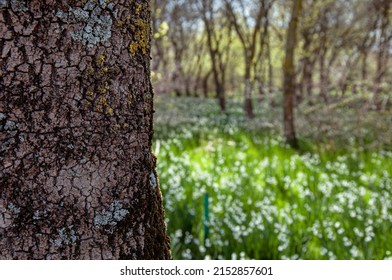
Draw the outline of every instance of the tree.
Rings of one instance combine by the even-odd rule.
[[[295,0],[293,7],[290,21],[287,33],[287,37],[285,53],[285,57],[283,66],[284,82],[283,88],[284,92],[283,101],[284,123],[284,135],[286,140],[292,147],[297,148],[298,144],[295,131],[294,118],[294,102],[296,90],[295,73],[294,57],[294,53],[296,45],[296,37],[298,22],[301,13],[302,7],[302,0]]]
[[[260,36],[261,25],[263,16],[266,17],[271,6],[272,5],[265,0],[252,1],[250,3],[242,1],[226,0],[225,2],[228,14],[242,46],[244,57],[244,84],[245,88],[244,93],[244,109],[245,113],[248,118],[254,118],[254,114],[252,98],[252,90],[254,77],[254,73],[252,73],[252,69],[254,69],[255,59],[257,58],[258,36]],[[238,9],[240,12],[236,13]],[[253,16],[249,16],[250,13]]]
[[[259,101],[263,100],[267,89],[271,95],[273,91],[273,80],[272,82],[273,71],[271,62],[270,39],[269,29],[270,27],[270,14],[273,5],[275,1],[271,0],[269,1],[263,1],[259,4],[263,7],[263,14],[261,19],[262,25],[260,29],[259,44],[258,52],[253,66],[254,68],[254,79],[257,84],[258,91],[259,97]],[[268,89],[267,86],[267,73],[268,71]]]
[[[301,96],[297,99],[302,100],[303,98],[303,93],[306,92],[308,101],[312,105],[313,81],[314,67],[316,62],[317,56],[316,50],[319,49],[315,46],[315,42],[319,41],[317,37],[315,41],[315,37],[317,36],[317,22],[319,21],[318,16],[319,11],[320,10],[316,9],[318,3],[314,0],[310,0],[303,3],[306,8],[303,9],[304,14],[300,30],[301,36],[302,34],[303,43],[301,51],[302,51],[302,56],[300,60],[302,71],[302,75],[300,84],[300,88]]]
[[[193,35],[187,27],[190,15],[189,8],[186,2],[182,1],[176,1],[170,5],[171,9],[170,10],[170,28],[168,33],[168,37],[173,50],[174,60],[174,69],[172,75],[172,80],[171,82],[174,87],[174,91],[177,96],[181,96],[183,92],[184,83],[186,88],[185,90],[189,92],[189,86],[186,85],[187,83],[185,76],[184,63],[185,52],[186,52],[190,37]]]
[[[150,22],[149,1],[93,1],[34,1],[15,0],[11,1],[0,1],[0,46],[1,50],[0,95],[0,146],[0,259],[170,259],[169,241],[165,231],[164,214],[161,194],[155,169],[156,160],[150,149],[153,133],[153,95],[150,79]]]
[[[390,16],[392,9],[392,3],[388,0],[375,0],[373,4],[377,13],[378,19],[376,23],[379,31],[377,49],[377,59],[376,72],[374,80],[374,90],[376,102],[378,107],[380,107],[379,97],[378,96],[381,91],[381,84],[386,73],[388,68],[388,62],[391,50],[392,34],[392,30],[390,22]]]
[[[225,21],[227,20],[222,13],[222,9],[216,7],[217,5],[216,1],[212,0],[201,0],[199,8],[199,12],[203,21],[207,38],[206,44],[208,49],[209,56],[211,63],[211,69],[213,77],[217,99],[221,110],[226,111],[225,85],[227,65],[228,58],[230,51],[231,40],[229,38],[229,43],[225,45],[222,43],[225,36],[231,38],[231,25]]]

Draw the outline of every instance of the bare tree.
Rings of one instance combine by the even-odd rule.
[[[284,92],[283,101],[284,123],[284,135],[287,142],[294,148],[298,148],[298,142],[296,136],[294,121],[294,104],[296,89],[296,81],[294,59],[294,54],[297,42],[296,36],[298,23],[301,14],[302,8],[302,0],[295,0],[294,2],[288,29],[287,34],[286,46],[285,53],[285,57],[283,67],[284,83],[283,88]]]
[[[263,100],[267,87],[270,94],[273,90],[273,70],[271,61],[270,40],[270,35],[269,31],[270,27],[270,12],[274,2],[276,1],[272,0],[262,5],[266,5],[263,10],[264,12],[262,18],[262,27],[260,30],[260,34],[259,38],[260,42],[258,50],[257,59],[254,64],[254,71],[255,79],[258,83],[259,95],[259,100]],[[268,87],[267,84],[267,74],[268,76]]]
[[[302,72],[300,84],[300,99],[304,99],[304,92],[307,96],[307,102],[312,103],[312,99],[314,83],[313,81],[314,77],[315,66],[317,58],[317,39],[318,31],[317,27],[318,17],[318,13],[315,12],[316,8],[317,0],[310,0],[304,1],[303,16],[303,20],[301,21],[300,32],[302,36],[302,55],[300,61],[301,68]]]
[[[248,118],[253,118],[254,114],[252,98],[252,90],[254,79],[254,73],[252,73],[252,69],[254,69],[254,65],[257,52],[257,48],[259,44],[258,36],[260,36],[260,32],[262,25],[262,17],[266,14],[266,10],[269,5],[267,0],[248,1],[225,0],[227,11],[242,46],[244,57],[244,84],[245,88],[244,93],[244,107],[245,113]],[[254,10],[251,9],[250,4],[253,4]]]
[[[211,0],[201,0],[199,7],[199,12],[201,15],[203,21],[207,39],[207,44],[211,65],[211,69],[215,87],[216,95],[218,99],[221,110],[225,112],[226,106],[225,89],[227,62],[231,47],[231,25],[225,16],[222,8],[218,5],[217,1]]]
[[[377,25],[378,35],[377,48],[376,71],[374,81],[374,91],[376,98],[376,103],[380,104],[379,103],[378,96],[381,91],[381,84],[385,75],[391,50],[392,34],[392,29],[390,19],[391,10],[392,4],[390,0],[375,0],[373,2],[377,15]]]

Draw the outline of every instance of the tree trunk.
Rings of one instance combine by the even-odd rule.
[[[287,34],[287,38],[285,54],[285,58],[283,67],[284,79],[284,87],[283,85],[284,93],[283,101],[284,123],[284,135],[287,142],[289,144],[294,148],[298,148],[298,142],[296,137],[294,121],[294,112],[295,90],[295,76],[294,53],[296,45],[296,37],[298,22],[301,13],[302,5],[302,0],[296,0],[294,3],[290,22]]]
[[[221,57],[219,46],[220,46],[220,40],[215,39],[215,48],[213,45],[213,36],[214,36],[211,23],[204,15],[203,19],[207,34],[207,41],[208,51],[211,61],[211,67],[212,75],[214,80],[216,96],[218,100],[219,106],[222,112],[226,111],[226,107],[225,84],[225,71],[224,67],[219,67],[219,65],[224,66],[219,62],[222,62]],[[209,74],[206,77],[208,78]]]
[[[271,107],[275,108],[276,104],[275,102],[274,85],[274,75],[272,61],[270,43],[270,36],[268,31],[267,36],[268,34],[267,45],[267,50],[268,70],[268,93],[270,97],[270,101]]]
[[[326,104],[328,101],[328,84],[326,71],[326,60],[328,49],[327,43],[328,29],[328,19],[327,10],[325,10],[321,16],[320,23],[320,30],[319,34],[320,38],[319,39],[320,43],[319,50],[319,85],[320,89],[319,91],[319,95],[323,100]]]
[[[254,111],[253,110],[252,91],[252,83],[250,79],[251,78],[245,78],[245,88],[244,97],[245,95],[244,104],[244,110],[247,118],[251,119],[255,117]]]
[[[311,105],[312,103],[313,94],[312,96],[313,89],[313,64],[307,59],[304,66],[305,67],[303,75],[304,75],[304,84],[306,93],[308,97],[308,101]]]
[[[256,79],[258,90],[258,100],[260,103],[264,101],[265,97],[266,96],[264,78],[266,78],[261,76],[261,75],[256,78]]]
[[[216,97],[218,100],[219,105],[222,112],[223,110],[223,113],[226,109],[226,102],[224,88],[224,73],[220,73],[216,64],[217,63],[215,59],[214,60],[214,55],[211,56],[212,62],[212,70],[214,81],[216,93]]]
[[[252,50],[244,48],[245,61],[244,82],[244,108],[245,116],[250,119],[254,118],[255,116],[253,108],[253,104],[252,95],[253,88],[252,69],[253,63],[252,63],[254,55],[254,50]]]
[[[326,104],[328,101],[328,90],[327,71],[325,65],[325,53],[324,50],[320,56],[319,64],[320,63],[320,86],[320,96]]]
[[[392,39],[392,34],[388,28],[390,25],[390,19],[389,14],[391,5],[390,1],[383,0],[378,2],[378,9],[380,20],[379,34],[377,55],[376,62],[376,71],[374,79],[373,91],[375,95],[374,97],[377,108],[380,109],[381,107],[381,103],[380,94],[382,90],[382,83],[384,79],[386,71],[387,73],[390,48],[390,42]]]
[[[313,104],[313,93],[312,95],[313,89],[313,75],[314,59],[311,59],[311,52],[310,48],[311,44],[311,39],[309,31],[303,31],[303,38],[304,44],[303,48],[304,56],[302,59],[302,77],[300,85],[301,89],[301,93],[303,96],[306,92],[307,97],[307,101],[309,104]]]
[[[0,1],[0,46],[1,50],[0,91],[0,259],[170,259],[169,243],[165,228],[162,198],[155,169],[156,161],[151,151],[151,144],[153,133],[153,95],[150,79],[150,14],[148,1],[84,1],[85,5],[75,4],[81,1]]]
[[[216,33],[217,31],[213,28],[216,28],[212,17],[213,13],[211,2],[209,6],[205,1],[202,1],[202,18],[207,36],[207,43],[208,51],[211,62],[211,70],[213,75],[213,79],[215,87],[216,95],[221,111],[225,112],[226,108],[225,85],[225,76],[226,64],[223,63],[222,58],[222,54],[221,41],[222,37],[217,36]],[[207,74],[205,82],[207,82],[209,74]],[[207,15],[210,14],[210,16]]]

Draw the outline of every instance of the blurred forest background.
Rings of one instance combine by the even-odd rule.
[[[174,259],[392,259],[392,60],[392,2],[388,0],[153,0],[152,76],[155,92],[155,141],[153,147],[158,158],[158,172],[164,198],[168,228],[172,241],[172,251]]]

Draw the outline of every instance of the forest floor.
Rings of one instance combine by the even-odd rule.
[[[273,108],[266,102],[255,104],[257,117],[253,120],[246,120],[243,115],[242,103],[233,101],[229,102],[227,113],[221,113],[214,99],[156,97],[155,131],[153,148],[158,159],[158,173],[163,194],[169,234],[172,240],[173,259],[392,259],[392,112],[372,110],[360,100],[349,100],[325,106],[311,106],[303,104],[298,107],[296,124],[300,141],[300,150],[294,150],[287,146],[282,139],[282,113],[280,108]]]

